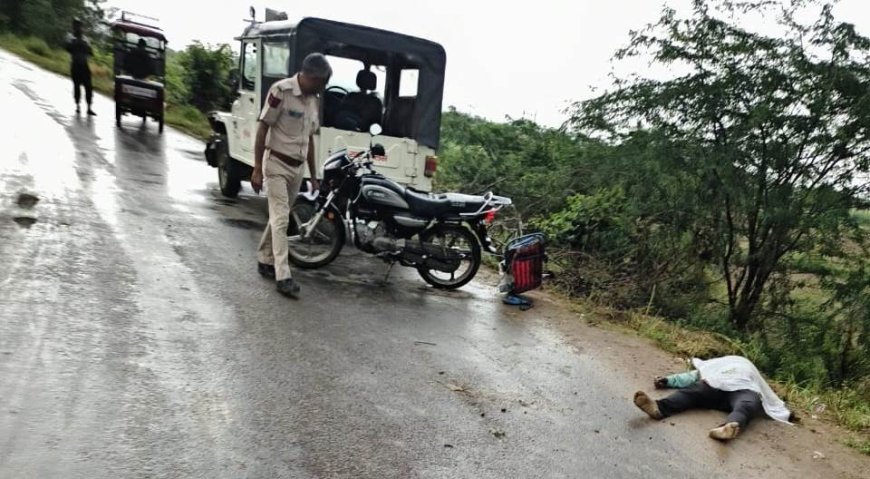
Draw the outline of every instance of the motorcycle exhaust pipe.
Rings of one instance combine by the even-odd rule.
[[[398,240],[396,239],[385,237],[376,237],[371,243],[374,248],[379,251],[388,252],[399,252],[405,249],[405,240],[401,239]]]
[[[442,248],[436,245],[429,243],[422,243],[415,241],[408,241],[404,239],[396,239],[385,237],[378,237],[373,239],[371,244],[376,250],[386,252],[398,253],[403,252],[423,256],[441,256],[445,253]]]
[[[403,239],[396,239],[384,237],[377,237],[372,242],[372,246],[379,251],[399,253],[406,259],[429,268],[449,273],[456,271],[459,267],[460,263],[459,258],[442,258],[443,250],[439,247],[430,243],[423,243],[422,245],[418,242],[409,242]]]

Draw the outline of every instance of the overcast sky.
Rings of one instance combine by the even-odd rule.
[[[265,7],[286,11],[291,20],[313,16],[370,26],[426,38],[442,44],[447,51],[447,78],[444,104],[494,120],[503,120],[506,116],[531,118],[549,126],[558,126],[567,118],[562,111],[570,100],[586,99],[593,96],[591,88],[609,86],[610,59],[614,51],[627,43],[629,29],[638,29],[657,19],[664,3],[684,10],[691,0],[540,0],[518,3],[522,8],[508,6],[508,2],[487,0],[382,0],[276,1],[263,3],[259,0],[108,0],[107,5],[159,18],[173,48],[178,49],[195,40],[211,43],[230,43],[243,29],[249,6],[254,5],[261,20]],[[870,35],[870,0],[842,0],[836,14],[839,19],[855,23],[863,34]]]

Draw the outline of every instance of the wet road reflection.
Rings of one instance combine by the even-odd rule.
[[[114,478],[119,477],[476,477],[729,477],[737,470],[746,477],[761,477],[770,472],[749,453],[760,444],[742,443],[723,470],[721,452],[674,428],[658,429],[658,447],[648,448],[629,397],[635,385],[613,372],[605,346],[588,339],[581,347],[541,319],[563,313],[547,302],[526,314],[501,306],[491,277],[451,294],[430,289],[409,269],[397,268],[385,284],[386,265],[348,250],[328,268],[296,273],[303,289],[301,302],[288,301],[256,273],[254,251],[266,218],[265,200],[248,190],[232,201],[219,196],[215,173],[202,159],[203,144],[169,128],[160,136],[154,123],[125,118],[122,130],[114,127],[112,101],[97,97],[95,119],[75,116],[67,80],[35,69],[0,52],[0,104],[6,112],[0,132],[0,408],[0,477]],[[18,200],[25,192],[39,198],[34,204]],[[779,464],[773,475],[798,471]]]

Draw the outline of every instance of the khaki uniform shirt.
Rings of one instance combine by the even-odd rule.
[[[309,147],[309,136],[316,132],[319,127],[318,100],[316,95],[304,95],[299,87],[297,75],[274,83],[270,89],[262,110],[258,119],[270,126],[269,132],[266,139],[266,148],[301,161],[306,161]]]

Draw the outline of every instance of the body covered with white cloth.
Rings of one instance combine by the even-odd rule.
[[[635,394],[634,401],[637,406],[654,419],[662,419],[690,409],[713,409],[729,413],[726,421],[709,432],[713,439],[729,440],[734,438],[747,427],[753,418],[764,415],[782,423],[789,423],[794,416],[784,403],[775,393],[752,362],[742,356],[726,356],[707,360],[693,358],[692,363],[696,369],[688,372],[662,377],[658,377],[654,380],[656,389],[671,388],[678,390],[664,399],[654,400],[641,390]]]

